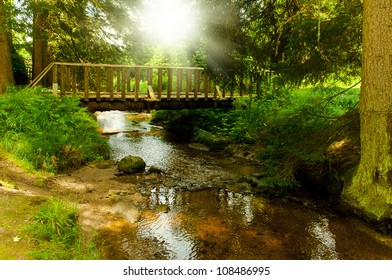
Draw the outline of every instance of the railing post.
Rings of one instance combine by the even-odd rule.
[[[116,92],[118,93],[121,92],[121,70],[122,69],[118,68],[116,70],[117,83],[116,88],[117,88]]]
[[[161,100],[162,94],[162,68],[159,68],[158,71],[158,99]]]
[[[77,91],[77,82],[76,71],[76,67],[73,67],[72,70],[72,89],[73,95],[76,95]]]
[[[106,89],[106,90],[110,96],[110,97],[111,102],[114,98],[113,93],[113,68],[109,67],[106,70],[107,74]]]
[[[181,97],[182,85],[182,69],[177,69],[177,98],[179,101]]]
[[[135,95],[134,100],[137,101],[138,101],[139,97],[140,83],[140,68],[136,67],[135,70]]]
[[[125,101],[126,84],[126,68],[123,67],[122,70],[121,77],[122,75],[121,80],[121,97],[122,101]]]
[[[198,96],[200,85],[200,72],[201,74],[200,70],[195,70],[194,73],[194,100],[198,100]]]
[[[71,72],[70,66],[66,66],[66,86],[65,90],[66,92],[70,92],[71,90],[71,77],[70,70]]]
[[[88,101],[89,99],[89,70],[87,66],[85,66],[84,69],[84,97],[85,101]]]
[[[126,91],[127,93],[131,92],[131,78],[130,73],[131,75],[131,71],[130,67],[126,67],[126,84],[127,88]]]
[[[65,67],[66,66],[62,65],[60,67],[60,84],[61,82],[60,89],[60,97],[65,96],[65,90],[66,92],[65,85]]]
[[[191,80],[192,74],[190,69],[187,69],[186,71],[187,75],[186,82],[186,101],[190,100],[189,99],[189,94],[191,90],[191,82],[192,82]]]
[[[173,72],[171,68],[169,68],[168,71],[168,86],[167,99],[169,100],[171,99],[172,85],[172,81],[173,75],[172,77]]]
[[[94,68],[96,69],[96,76],[97,74],[96,83],[96,97],[97,101],[100,101],[101,99],[101,68],[99,67]]]
[[[209,77],[205,71],[204,76],[204,89],[203,89],[205,97],[205,100],[208,100],[209,88]]]
[[[58,92],[58,81],[57,66],[55,63],[53,66],[53,76],[52,91],[55,96],[57,96]]]

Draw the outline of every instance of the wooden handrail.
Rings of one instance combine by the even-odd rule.
[[[153,69],[169,69],[198,70],[203,70],[205,69],[201,67],[197,67],[169,66],[155,66],[135,65],[115,64],[103,64],[83,63],[78,63],[58,62],[54,62],[54,64],[59,65],[70,66],[74,66],[95,67],[104,67],[121,68],[125,68],[123,67],[130,68]]]
[[[48,72],[52,69],[55,64],[54,62],[51,62],[47,67],[32,80],[28,86],[29,87],[33,87],[37,85]]]
[[[30,83],[30,87],[35,86],[48,74],[50,70],[53,70],[53,81],[52,90],[53,94],[62,96],[70,94],[74,95],[78,95],[88,102],[90,98],[94,98],[98,101],[104,99],[112,101],[117,100],[125,101],[130,99],[137,101],[140,99],[147,99],[151,101],[155,101],[176,99],[177,100],[184,99],[188,101],[191,98],[195,100],[202,99],[208,100],[212,98],[216,100],[220,100],[225,99],[218,87],[210,78],[203,68],[199,67],[152,66],[108,64],[76,63],[60,62],[52,62]]]

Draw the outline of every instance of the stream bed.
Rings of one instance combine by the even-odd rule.
[[[298,259],[392,259],[392,238],[380,234],[364,222],[352,216],[346,216],[313,204],[296,201],[286,198],[278,198],[268,199],[256,193],[243,179],[261,171],[261,166],[245,159],[208,151],[207,147],[190,143],[178,143],[171,140],[162,128],[149,124],[150,115],[114,111],[98,113],[97,118],[111,148],[111,158],[117,161],[128,155],[141,156],[147,164],[146,173],[123,177],[120,182],[136,187],[139,199],[137,203],[140,214],[138,222],[130,223],[120,218],[112,222],[112,226],[99,230],[99,235],[103,242],[105,259],[159,259],[200,260],[231,259],[235,260],[254,259],[291,260]]]

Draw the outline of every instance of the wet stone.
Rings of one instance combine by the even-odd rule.
[[[118,170],[125,173],[126,174],[131,174],[144,171],[146,164],[144,160],[140,157],[134,156],[127,156],[120,160],[120,161],[117,166]]]
[[[154,173],[159,174],[163,173],[163,170],[158,167],[154,166],[152,166],[148,169],[148,173]]]
[[[121,216],[122,217],[131,224],[136,223],[140,220],[141,216],[140,212],[136,205],[129,201],[121,200],[113,205],[112,209],[113,213]]]

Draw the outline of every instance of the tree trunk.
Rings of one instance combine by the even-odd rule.
[[[363,50],[362,83],[360,103],[361,139],[361,160],[356,173],[350,185],[343,190],[342,202],[351,207],[361,215],[376,221],[392,218],[392,152],[391,148],[392,142],[392,0],[364,0],[363,31]]]
[[[4,92],[5,88],[10,85],[14,84],[12,67],[11,60],[10,47],[9,47],[6,24],[4,6],[3,0],[0,0],[0,93]]]
[[[50,57],[48,49],[47,27],[48,21],[48,11],[41,11],[39,7],[34,9],[33,45],[33,79],[39,75],[50,63]],[[46,75],[42,81],[42,86],[50,86],[50,75]]]

